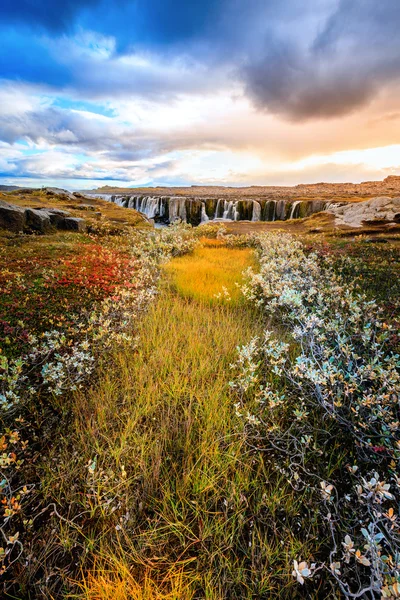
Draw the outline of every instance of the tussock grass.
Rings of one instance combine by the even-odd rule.
[[[214,240],[190,256],[174,259],[167,268],[159,299],[143,319],[139,327],[137,347],[116,347],[101,367],[98,380],[90,390],[75,395],[68,409],[73,416],[69,433],[43,465],[43,494],[60,506],[69,507],[70,525],[58,522],[56,539],[48,549],[65,578],[76,577],[76,553],[78,548],[83,575],[73,597],[88,600],[187,600],[202,598],[209,600],[232,600],[262,598],[295,598],[297,593],[291,574],[292,559],[312,549],[313,523],[305,537],[297,534],[296,520],[302,511],[302,495],[294,494],[286,479],[270,471],[267,458],[250,450],[242,433],[242,424],[235,411],[234,396],[228,384],[234,375],[231,365],[237,357],[237,347],[263,331],[263,323],[259,313],[239,297],[235,283],[240,281],[242,270],[254,263],[252,251],[221,248]],[[232,300],[217,300],[213,294],[220,292],[223,284],[228,289]],[[96,457],[96,466],[90,474],[88,467]]]
[[[98,571],[95,569],[89,574],[87,580],[80,586],[83,594],[87,600],[181,600],[192,600],[193,594],[191,583],[184,574],[182,570],[177,572],[168,573],[165,578],[164,582],[158,583],[154,582],[149,574],[145,573],[144,577],[140,583],[135,579],[126,563],[122,561],[117,562],[114,560],[109,566],[107,571],[102,563]]]

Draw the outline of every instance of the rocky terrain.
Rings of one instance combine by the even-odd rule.
[[[82,232],[86,230],[86,224],[83,218],[72,217],[70,212],[55,208],[39,209],[34,209],[27,207],[22,207],[8,203],[0,199],[0,227],[15,232],[31,232],[46,233],[54,229],[58,229]]]
[[[120,188],[105,186],[90,191],[90,193],[106,194],[133,194],[153,196],[184,196],[218,198],[228,196],[237,197],[262,198],[274,200],[285,200],[316,199],[352,201],[370,198],[376,196],[400,196],[400,176],[388,176],[382,181],[367,181],[359,184],[347,183],[331,183],[301,184],[294,186],[257,186],[241,187],[207,186]],[[89,193],[86,189],[84,193]]]
[[[353,227],[359,227],[378,224],[392,223],[400,223],[400,197],[391,198],[389,197],[378,197],[359,203],[336,205],[331,205],[328,211],[335,215],[335,225],[347,225]]]
[[[352,184],[318,184],[314,186],[296,186],[292,188],[277,188],[283,195],[283,190],[307,191],[307,196],[276,199],[270,196],[223,198],[210,195],[213,190],[238,193],[238,188],[207,188],[208,196],[199,195],[205,188],[186,188],[196,195],[157,196],[152,189],[152,196],[103,193],[103,197],[55,188],[32,189],[26,188],[0,192],[0,229],[11,232],[46,233],[56,230],[83,232],[95,230],[104,225],[120,228],[141,223],[148,226],[149,220],[166,224],[177,219],[196,225],[201,223],[223,221],[235,233],[253,231],[283,229],[293,232],[325,233],[339,231],[347,233],[397,234],[400,229],[400,177],[391,177],[381,182],[368,182],[357,186]],[[368,190],[386,189],[394,193],[369,198],[352,196],[342,197],[344,187],[350,195],[350,187]],[[333,190],[332,195],[322,197],[328,188]],[[318,198],[315,190],[319,190]]]
[[[79,193],[56,188],[31,189],[27,188],[19,188],[11,191],[0,190],[0,230],[16,233],[38,233],[43,234],[58,230],[77,232],[92,231],[106,225],[108,228],[118,229],[137,225],[148,226],[147,220],[135,210],[127,211],[103,199],[86,197]]]

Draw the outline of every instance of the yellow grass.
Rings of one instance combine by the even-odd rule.
[[[188,297],[197,300],[215,303],[215,296],[222,292],[224,286],[234,302],[239,302],[241,298],[241,292],[237,284],[243,282],[242,271],[249,266],[255,266],[253,252],[250,248],[238,249],[227,248],[217,244],[213,241],[213,245],[204,245],[196,249],[193,255],[185,255],[174,260],[167,264],[165,268],[168,273],[173,276],[173,285],[177,292],[184,297]]]
[[[152,579],[150,574],[146,572],[141,581],[137,581],[127,566],[123,561],[114,562],[109,565],[108,571],[102,564],[98,571],[95,567],[88,576],[81,589],[86,600],[192,600],[193,596],[193,592],[190,588],[190,584],[185,577],[182,570],[176,573],[172,572],[160,582],[156,582]]]
[[[289,528],[281,530],[279,540],[266,526],[274,520],[275,511],[284,512],[290,522],[300,510],[302,497],[294,498],[286,481],[276,478],[269,484],[262,457],[250,453],[241,434],[242,424],[236,413],[229,381],[235,376],[231,366],[237,355],[236,347],[262,332],[261,316],[238,296],[235,284],[241,280],[242,269],[254,263],[251,251],[216,247],[213,241],[209,246],[197,249],[193,255],[176,259],[167,267],[159,299],[140,322],[138,348],[119,347],[107,358],[96,384],[87,392],[75,396],[73,431],[76,437],[66,439],[64,454],[57,455],[44,466],[43,493],[46,497],[57,490],[55,501],[83,510],[77,490],[87,490],[87,465],[96,456],[95,484],[91,483],[91,526],[85,530],[86,557],[94,561],[94,567],[85,572],[78,596],[87,600],[188,600],[193,597],[211,600],[248,600],[261,597],[294,597],[284,589],[292,583],[290,561],[304,549]],[[232,301],[219,301],[213,297],[224,285],[232,293]],[[270,515],[266,524],[256,525],[253,515],[266,512]],[[67,539],[65,534],[58,544],[73,546],[81,537]],[[111,515],[106,501],[113,497],[119,508]],[[71,446],[76,451],[71,462]]]

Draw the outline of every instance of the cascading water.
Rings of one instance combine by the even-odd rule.
[[[253,208],[252,221],[260,221],[261,219],[261,206],[258,201],[253,201]]]
[[[237,220],[236,216],[237,216],[237,209],[236,205],[233,201],[229,201],[225,200],[224,202],[224,206],[223,219],[226,220]]]
[[[300,205],[301,201],[296,201],[294,202],[293,202],[289,218],[290,219],[296,218],[298,215],[298,208]]]
[[[221,218],[223,217],[224,207],[224,200],[220,198],[217,202],[215,214],[214,219],[217,218]]]
[[[204,223],[209,221],[209,218],[206,213],[206,207],[204,202],[202,202],[201,209],[201,223]]]
[[[171,197],[169,200],[169,220],[171,223],[180,219],[184,222],[188,221],[187,220],[186,205],[186,198],[176,197]]]
[[[249,199],[245,198],[235,199],[191,198],[175,196],[122,196],[109,195],[107,199],[125,208],[132,208],[142,213],[148,218],[164,224],[171,223],[178,220],[196,225],[203,223],[215,221],[241,221],[245,220],[258,221],[271,221],[291,219],[307,216],[329,208],[330,203],[322,200],[297,200]]]

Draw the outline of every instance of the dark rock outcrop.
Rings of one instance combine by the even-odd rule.
[[[53,208],[49,208],[51,209],[40,209],[41,211],[46,212],[49,216],[51,224],[57,228],[62,228],[64,222],[66,218],[70,217],[70,212],[59,209]]]
[[[41,233],[47,233],[52,229],[52,225],[50,219],[49,213],[47,211],[43,210],[27,208],[25,209],[26,223],[24,228],[33,231]]]
[[[61,229],[77,232],[81,232],[82,233],[86,231],[86,223],[84,219],[80,218],[70,217],[68,217],[63,220],[63,224],[58,227]]]
[[[84,219],[71,217],[70,212],[55,208],[42,208],[36,209],[16,206],[0,200],[0,228],[16,233],[21,232],[44,234],[56,229],[77,232],[86,232],[86,223]]]
[[[8,230],[14,232],[18,232],[23,231],[26,224],[26,220],[25,209],[14,205],[9,204],[3,201],[0,201],[0,228]]]

